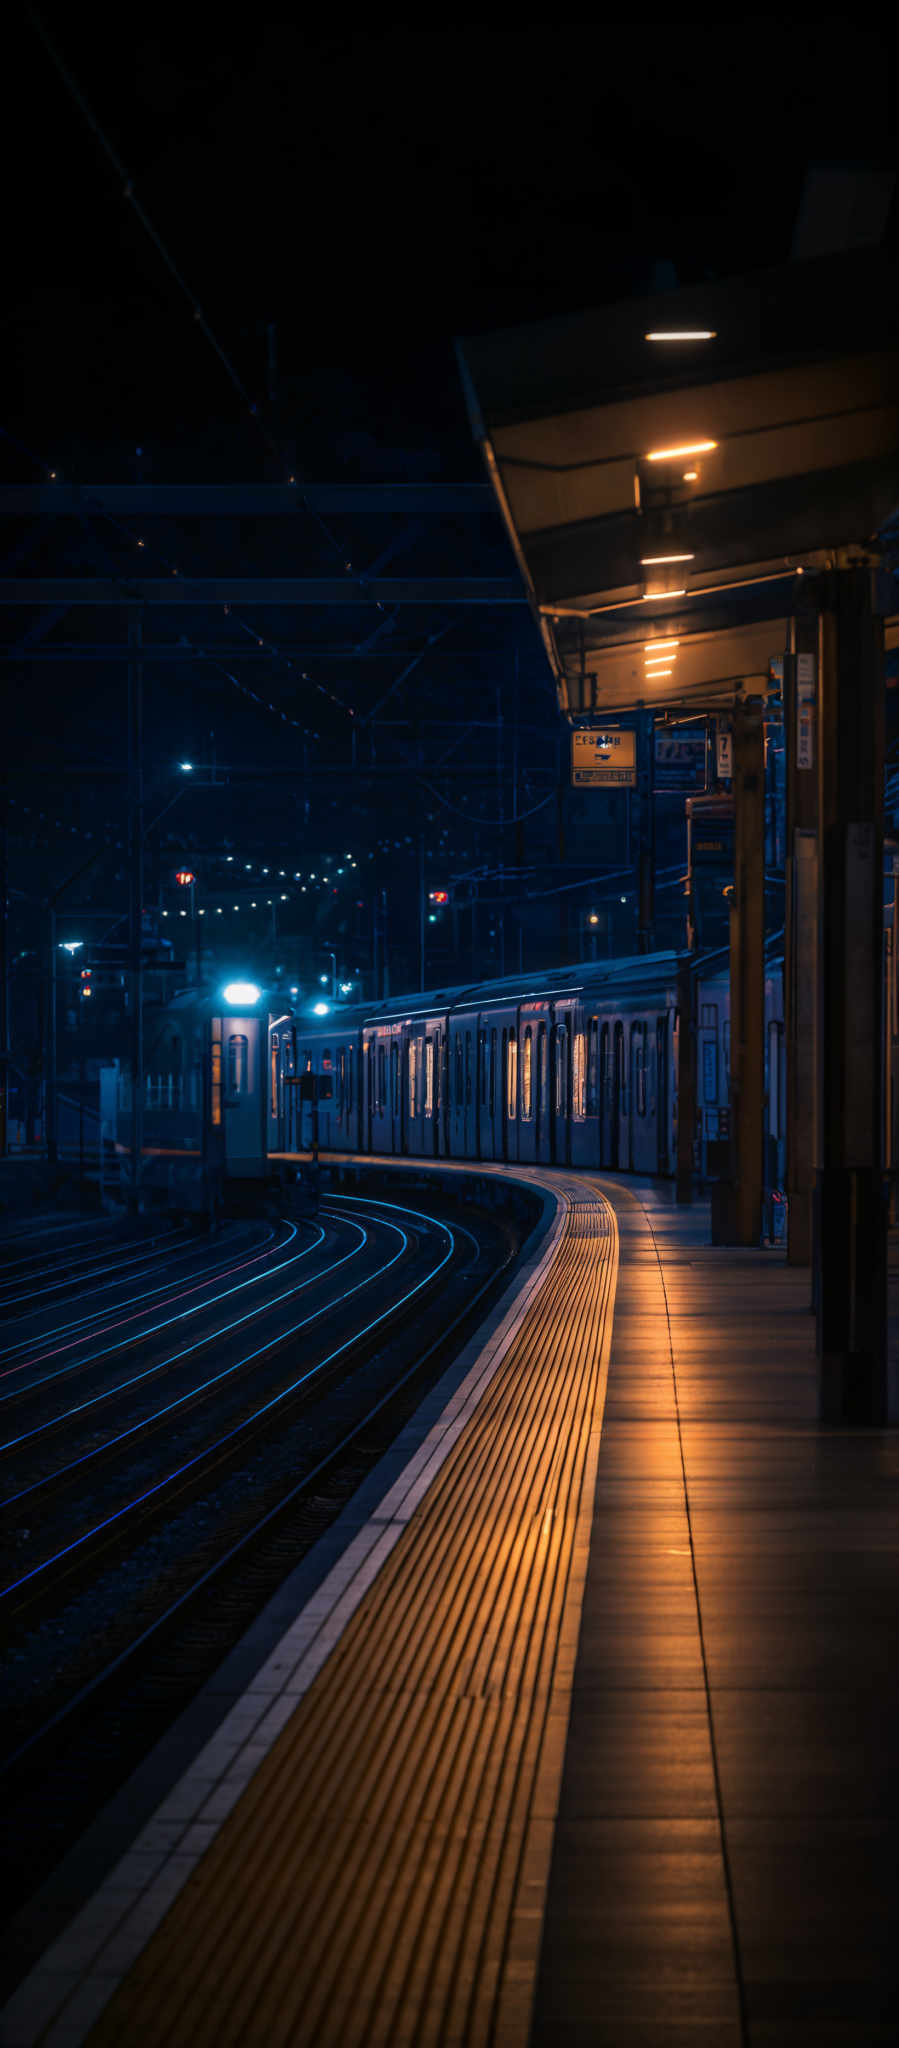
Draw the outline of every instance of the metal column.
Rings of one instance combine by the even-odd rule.
[[[818,616],[806,614],[791,621],[789,650],[784,656],[784,722],[786,757],[786,840],[785,863],[784,1034],[787,1075],[786,1128],[786,1188],[788,1199],[787,1263],[810,1264],[812,1257],[815,1171],[817,927],[817,656]]]
[[[676,1202],[683,1205],[691,1204],[693,1197],[694,1149],[694,1134],[696,1111],[696,1035],[694,1013],[694,977],[689,964],[683,963],[678,970],[677,1130],[676,1155]]]
[[[734,888],[732,903],[730,943],[730,1070],[732,1196],[728,1235],[730,1242],[750,1246],[760,1242],[762,1225],[764,1098],[764,862],[765,790],[763,713],[760,701],[736,700],[733,719],[733,777],[735,828]]]
[[[638,737],[640,759],[638,793],[639,868],[638,952],[644,954],[654,951],[655,903],[654,898],[655,860],[654,755],[655,718],[651,711],[640,714]]]
[[[134,1214],[140,1210],[143,1137],[143,1092],[144,1088],[142,934],[143,863],[144,845],[142,755],[142,664],[138,656],[142,643],[141,617],[133,616],[128,622],[128,775],[130,864],[129,871],[129,939],[131,1026],[131,1179],[129,1206]]]
[[[825,1422],[876,1425],[887,1421],[886,1208],[881,1160],[882,1108],[882,906],[884,730],[883,624],[875,614],[872,570],[861,567],[832,570],[818,580],[819,631],[818,1122],[815,1255],[820,1418]]]

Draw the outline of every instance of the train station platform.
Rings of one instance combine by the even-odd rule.
[[[501,2048],[675,2048],[895,2042],[899,2029],[896,1842],[899,1537],[896,1433],[820,1428],[807,1272],[788,1268],[780,1252],[712,1249],[703,1208],[677,1210],[666,1190],[557,1172],[538,1176],[555,1194],[555,1220],[460,1363],[450,1391],[341,1555],[129,1850],[15,1993],[0,2022],[5,2048],[124,2044],[501,2044]]]

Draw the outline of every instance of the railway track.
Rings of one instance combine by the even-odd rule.
[[[0,1515],[13,1570],[4,1572],[0,1600],[7,1680],[0,1732],[9,1840],[16,1840],[16,1872],[30,1891],[207,1677],[358,1485],[486,1306],[517,1247],[495,1220],[471,1209],[445,1216],[365,1197],[329,1197],[317,1226],[243,1227],[229,1243],[208,1244],[165,1282],[142,1266],[104,1302],[76,1306],[65,1292],[32,1341],[6,1324],[0,1376]]]

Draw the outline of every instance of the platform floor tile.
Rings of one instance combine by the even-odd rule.
[[[697,1219],[674,1220],[655,1190],[614,1187],[623,1256],[595,1499],[597,1503],[530,2048],[811,2048],[870,2048],[899,2039],[899,1875],[895,1851],[899,1780],[895,1731],[899,1721],[899,1433],[821,1429],[817,1422],[817,1380],[807,1272],[787,1268],[781,1255],[690,1246]]]

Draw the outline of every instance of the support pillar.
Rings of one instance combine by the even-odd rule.
[[[733,719],[733,779],[735,826],[734,884],[730,938],[730,1085],[732,1193],[729,1242],[743,1245],[758,1245],[762,1231],[764,1099],[764,883],[765,793],[763,713],[761,702],[736,700]]]
[[[638,741],[640,759],[638,793],[639,868],[638,950],[642,955],[654,951],[655,904],[654,897],[655,863],[654,753],[655,720],[652,711],[640,714]]]
[[[817,616],[807,614],[791,620],[789,649],[784,658],[784,722],[786,757],[786,836],[785,869],[784,1034],[786,1064],[786,1189],[788,1200],[787,1263],[812,1263],[815,1170],[817,929],[817,795],[819,739],[817,728]]]
[[[683,963],[678,970],[677,1126],[676,1173],[676,1201],[680,1206],[692,1203],[694,1164],[693,1152],[696,1109],[696,1037],[694,1013],[694,977],[689,964]]]
[[[882,1166],[882,909],[884,729],[883,625],[875,613],[872,570],[861,566],[831,571],[818,579],[819,637],[818,1108],[815,1256],[820,1419],[835,1424],[880,1425],[888,1419],[886,1282],[886,1207]]]
[[[129,936],[131,1024],[131,1181],[129,1206],[133,1214],[140,1210],[143,1137],[143,1092],[144,1088],[142,915],[144,842],[142,756],[142,664],[138,656],[142,643],[141,618],[133,617],[128,622],[128,784],[129,806]]]

